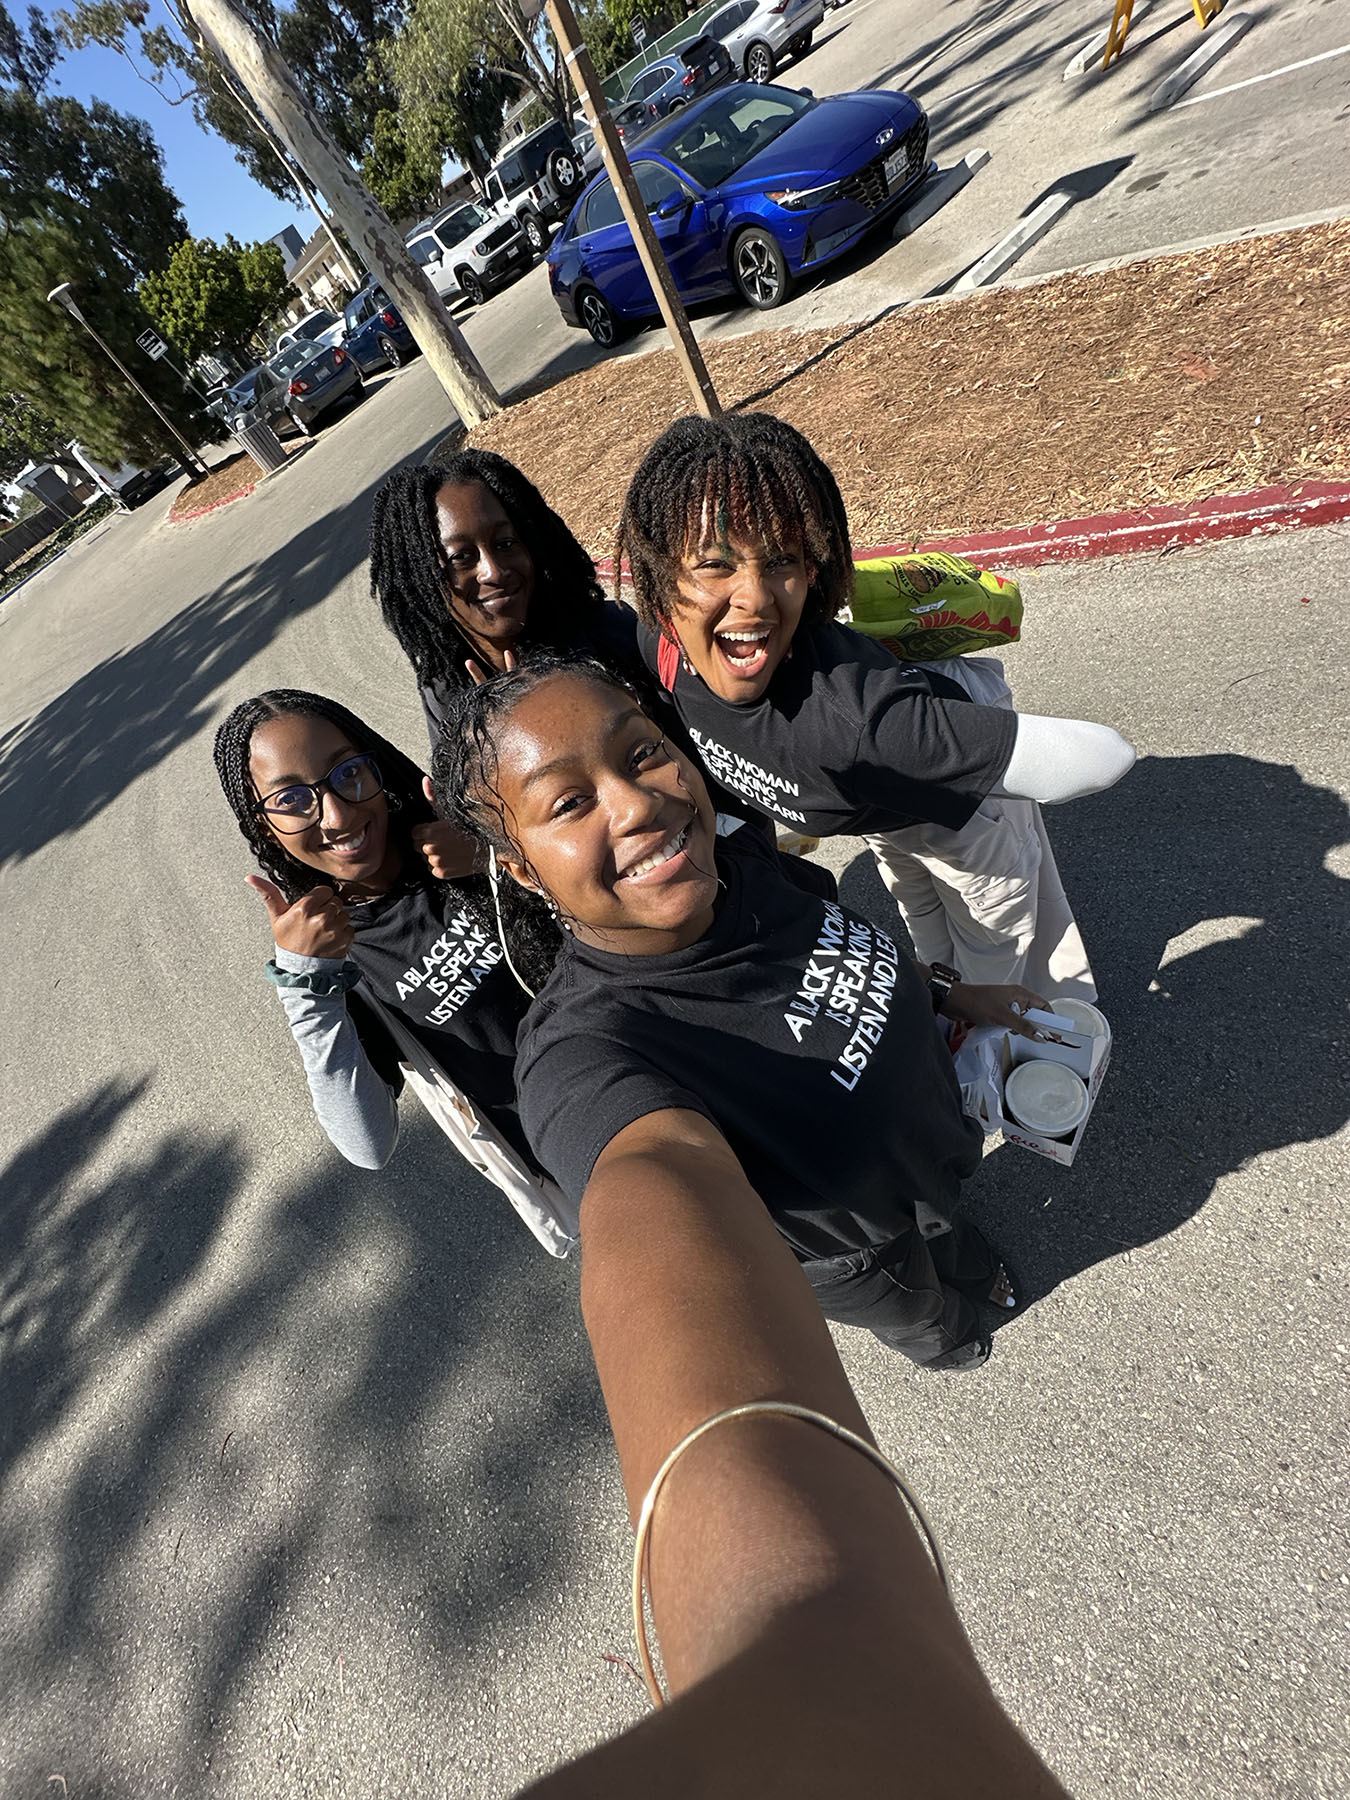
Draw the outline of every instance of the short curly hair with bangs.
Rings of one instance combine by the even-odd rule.
[[[616,568],[627,562],[640,618],[656,631],[671,620],[679,566],[712,518],[718,533],[758,542],[798,543],[815,570],[802,621],[808,624],[832,620],[851,599],[853,579],[852,550],[845,507],[834,475],[806,438],[787,422],[767,413],[743,413],[708,419],[690,416],[676,421],[649,447],[628,487],[618,531]]]

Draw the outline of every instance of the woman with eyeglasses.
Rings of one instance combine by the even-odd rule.
[[[504,1191],[548,1249],[564,1255],[575,1237],[575,1211],[539,1172],[526,1147],[517,1114],[513,1079],[515,1033],[529,1002],[504,962],[483,877],[440,879],[430,873],[420,847],[433,815],[417,765],[340,704],[305,691],[273,689],[237,706],[218,730],[213,755],[222,790],[263,873],[247,877],[266,909],[276,948],[268,969],[299,1049],[318,1121],[340,1154],[359,1167],[383,1168],[398,1140],[398,1097],[406,1076],[460,1151]]]

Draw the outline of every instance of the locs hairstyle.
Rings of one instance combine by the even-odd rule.
[[[494,493],[533,560],[535,577],[528,632],[530,642],[558,650],[576,641],[605,598],[592,559],[528,478],[510,461],[489,451],[467,450],[441,463],[404,467],[389,477],[374,497],[370,541],[371,589],[385,621],[414,667],[419,683],[449,694],[470,684],[462,663],[472,648],[453,620],[447,600],[447,563],[436,516],[436,494],[442,486],[480,483]]]
[[[803,435],[781,419],[766,413],[743,413],[708,419],[690,416],[676,421],[651,445],[629,484],[618,530],[616,568],[628,561],[640,618],[653,630],[670,621],[678,569],[687,552],[708,529],[745,539],[799,545],[816,570],[803,614],[806,624],[834,618],[851,597],[853,578],[852,552],[845,508],[834,475]]]
[[[423,793],[421,772],[414,762],[339,703],[306,691],[281,689],[265,692],[236,706],[218,729],[214,746],[214,760],[221,787],[243,834],[261,868],[291,901],[330,878],[291,857],[271,833],[257,808],[259,798],[250,773],[250,750],[254,732],[268,720],[291,715],[309,715],[326,720],[341,729],[355,748],[375,757],[391,809],[390,830],[409,856],[408,827],[435,817]]]

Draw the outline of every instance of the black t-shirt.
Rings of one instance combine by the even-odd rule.
[[[563,645],[547,640],[551,648],[563,648],[592,656],[642,689],[648,685],[649,678],[637,644],[637,620],[632,608],[605,600],[587,614],[583,628]],[[453,691],[439,683],[418,685],[432,749],[437,745],[444,719],[459,689],[458,684]]]
[[[883,646],[843,625],[830,623],[800,627],[761,700],[740,706],[719,699],[681,657],[673,692],[673,702],[710,776],[764,815],[819,836],[893,831],[922,820],[959,830],[1003,775],[1017,734],[1015,715],[1004,709],[978,706],[954,683],[935,673],[901,663]],[[658,636],[639,625],[639,647],[650,671],[656,672]]]
[[[981,1132],[962,1112],[952,1059],[917,971],[886,934],[838,905],[804,893],[785,879],[762,836],[743,830],[717,841],[717,865],[724,882],[711,929],[697,944],[665,956],[629,957],[570,942],[522,1028],[516,1074],[524,1130],[538,1160],[578,1202],[600,1154],[623,1128],[654,1112],[675,1108],[700,1112],[718,1124],[785,1238],[803,1260],[883,1243],[906,1232],[921,1201],[949,1213],[960,1184],[981,1162]]]
[[[369,904],[347,904],[355,935],[349,955],[363,976],[353,998],[368,990],[401,1018],[451,1078],[476,1104],[488,1111],[513,1144],[524,1143],[517,1116],[514,1080],[515,1039],[530,1002],[508,969],[487,908],[468,899],[452,883],[402,882]]]

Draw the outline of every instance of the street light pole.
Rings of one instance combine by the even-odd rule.
[[[83,314],[73,296],[71,283],[64,281],[48,293],[48,301],[61,307],[81,325],[151,410],[183,451],[186,465],[190,473],[204,477],[208,471],[191,447],[150,395],[140,384]]]

